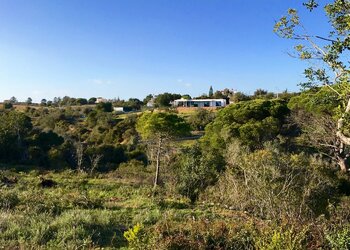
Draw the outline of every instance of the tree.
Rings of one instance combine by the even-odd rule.
[[[30,97],[28,97],[26,101],[27,106],[28,105],[31,105],[32,103],[32,98]]]
[[[237,103],[237,102],[250,100],[250,97],[241,92],[237,92],[233,94],[230,99],[232,102]]]
[[[98,99],[94,97],[91,97],[90,99],[89,97],[88,104],[95,104],[97,100]]]
[[[240,140],[244,145],[248,146],[252,149],[257,149],[262,147],[264,142],[273,140],[281,133],[282,127],[285,117],[289,114],[289,110],[285,101],[281,100],[267,100],[257,99],[254,100],[233,104],[219,111],[216,116],[215,120],[206,126],[205,131],[206,131],[205,136],[201,139],[205,145],[218,153],[222,153],[230,142],[236,138]]]
[[[212,111],[200,108],[201,109],[197,109],[188,119],[188,121],[191,126],[194,130],[204,130],[204,129],[207,125],[208,124],[213,121],[215,117],[215,113]]]
[[[301,84],[302,88],[307,89],[322,90],[322,88],[316,89],[317,86],[322,86],[329,89],[335,94],[340,101],[340,104],[335,115],[336,129],[335,134],[337,138],[340,152],[344,152],[346,147],[350,146],[350,134],[346,132],[347,118],[350,113],[350,90],[349,81],[350,76],[349,65],[347,57],[350,49],[350,24],[349,20],[350,10],[350,2],[347,0],[334,0],[329,3],[324,5],[324,10],[329,22],[332,26],[328,35],[324,36],[309,34],[301,23],[296,9],[289,9],[287,15],[282,17],[275,25],[274,30],[280,37],[297,41],[294,52],[291,56],[310,62],[312,66],[304,70],[307,82]],[[318,1],[310,0],[303,4],[310,12],[319,7]],[[347,171],[348,167],[343,160],[338,163],[343,172]],[[325,101],[329,98],[325,96]]]
[[[142,138],[146,143],[148,148],[150,151],[150,160],[156,162],[156,172],[154,182],[155,189],[159,183],[160,167],[161,162],[164,157],[165,153],[169,152],[167,145],[173,138],[189,135],[190,133],[190,126],[186,123],[184,119],[176,115],[177,114],[162,112],[158,113],[150,112],[145,112],[139,119],[136,125],[136,129],[140,134]]]
[[[0,113],[0,159],[15,160],[21,160],[25,158],[25,152],[26,154],[25,145],[25,140],[28,134],[32,127],[32,125],[29,117],[22,113],[14,111],[5,111]]]
[[[46,106],[47,104],[47,100],[46,99],[42,99],[41,102],[41,106]]]
[[[13,96],[13,97],[10,98],[9,102],[12,104],[16,104],[18,102],[17,98]]]
[[[136,98],[131,98],[122,106],[124,107],[128,107],[132,109],[133,110],[140,110],[142,105],[143,105],[143,102]]]
[[[211,159],[207,155],[203,155],[199,146],[200,145],[195,145],[192,147],[183,149],[179,162],[179,168],[176,172],[177,176],[177,189],[179,193],[189,198],[192,203],[198,199],[199,195],[206,187],[215,182],[217,177],[217,173],[215,165]]]
[[[186,95],[182,95],[181,98],[182,99],[186,99],[187,100],[191,99],[191,96],[188,94],[184,94]]]
[[[220,91],[217,91],[210,97],[217,99],[225,99],[229,97],[225,95]]]
[[[3,105],[4,109],[12,109],[13,108],[13,104],[10,102],[5,102]]]
[[[96,106],[97,110],[104,112],[111,112],[113,111],[113,107],[111,102],[100,102],[102,103],[98,103]]]
[[[174,94],[168,93],[167,92],[162,94],[161,94],[156,97],[155,100],[155,105],[158,107],[169,107],[171,106],[171,102],[177,99],[180,99],[181,97],[182,96],[178,94]]]
[[[76,104],[79,105],[84,105],[88,104],[88,103],[87,99],[83,98],[79,98],[76,100]]]
[[[254,97],[260,98],[268,94],[268,91],[264,90],[259,88],[260,89],[257,89],[254,93]]]
[[[213,96],[213,90],[212,86],[210,86],[208,96],[211,97]]]

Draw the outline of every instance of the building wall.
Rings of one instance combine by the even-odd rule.
[[[194,100],[187,100],[189,101],[183,100],[175,100],[174,105],[176,107],[192,107],[196,108],[213,107],[222,107],[226,106],[226,103],[224,101],[220,100],[210,100],[206,101]],[[217,106],[217,102],[221,104],[220,106]]]

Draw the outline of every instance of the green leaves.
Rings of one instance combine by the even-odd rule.
[[[203,138],[204,143],[208,144],[213,148],[220,150],[224,150],[226,146],[232,139],[237,138],[245,145],[249,146],[251,148],[260,148],[264,142],[271,140],[279,134],[281,125],[285,117],[290,112],[285,102],[281,100],[262,100],[260,99],[238,103],[227,107],[219,112],[216,119],[206,127],[206,134]]]
[[[320,5],[314,0],[310,0],[307,2],[303,3],[303,4],[310,12],[312,11]]]
[[[295,37],[294,34],[295,29],[299,24],[299,18],[298,13],[296,9],[289,9],[287,15],[282,17],[275,25],[274,28],[274,32],[281,36],[281,37],[291,39]]]
[[[184,119],[172,113],[161,112],[157,113],[153,112],[145,112],[139,119],[137,123],[136,129],[141,135],[145,139],[149,139],[155,137],[174,137],[185,136],[190,134],[190,126],[186,123]]]
[[[331,85],[342,82],[348,82],[350,78],[348,66],[349,64],[346,53],[350,50],[350,0],[333,0],[332,3],[324,5],[324,9],[329,21],[333,28],[328,34],[310,34],[300,21],[298,16],[298,12],[294,9],[289,9],[287,15],[283,16],[274,26],[274,32],[283,38],[293,39],[299,42],[294,48],[296,53],[296,57],[302,60],[312,61],[312,67],[306,69],[304,73],[308,81],[300,84],[303,89],[309,89],[321,85],[328,85],[331,89]],[[309,0],[302,4],[311,12],[320,5],[317,0]]]

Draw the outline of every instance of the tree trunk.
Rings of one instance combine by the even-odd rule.
[[[344,118],[346,114],[350,113],[350,99],[349,97],[348,102],[346,108],[341,118],[338,120],[337,125],[337,132],[336,134],[339,139],[341,142],[341,151],[343,151],[344,147],[344,145],[350,145],[350,137],[348,137],[345,135],[344,135],[342,130],[344,125]],[[348,171],[347,168],[346,160],[344,158],[338,157],[338,164],[342,172],[346,172]],[[339,152],[342,153],[344,152]]]
[[[347,172],[347,167],[346,160],[340,157],[338,157],[337,162],[337,163],[339,166],[342,172]]]
[[[156,188],[158,186],[159,182],[160,163],[160,158],[162,142],[162,138],[160,137],[158,141],[157,151],[156,160],[156,172],[154,182],[154,188]]]

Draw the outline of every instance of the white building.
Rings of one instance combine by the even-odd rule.
[[[196,107],[200,108],[211,107],[224,107],[228,104],[227,103],[226,99],[178,99],[173,101],[173,106],[176,107]]]
[[[103,97],[99,97],[97,98],[95,103],[103,103],[107,102],[107,99],[101,98]]]
[[[132,108],[128,107],[113,107],[113,111],[114,111],[118,113],[122,113],[131,112],[132,110]]]

